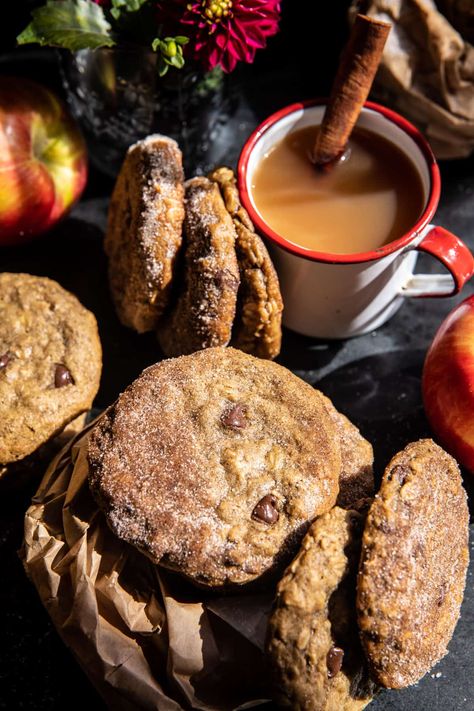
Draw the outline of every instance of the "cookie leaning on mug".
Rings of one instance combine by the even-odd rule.
[[[189,353],[206,347],[231,345],[253,355],[265,358],[274,358],[280,352],[282,302],[277,275],[265,246],[255,231],[248,215],[241,205],[234,175],[230,169],[221,167],[209,174],[208,178],[194,178],[186,183],[186,207],[183,274],[176,281],[176,302],[169,315],[157,326],[158,339],[165,354],[170,357]]]
[[[239,271],[235,251],[236,232],[217,185],[204,177],[196,177],[186,182],[185,190],[186,208],[184,227],[184,264],[176,302],[171,311],[158,326],[157,335],[164,354],[170,357],[188,354],[198,350],[228,344],[235,315],[239,282]]]
[[[210,347],[232,345],[246,352],[265,358],[274,358],[280,351],[282,302],[278,279],[265,245],[255,231],[247,213],[241,204],[233,172],[227,168],[218,168],[205,177],[193,178],[186,183],[186,201],[184,195],[181,153],[176,143],[165,136],[152,135],[129,148],[116,182],[109,209],[108,224],[104,245],[109,259],[109,283],[116,310],[121,322],[139,332],[155,330],[165,356],[174,357]],[[184,244],[178,261],[184,219]]]
[[[0,468],[3,474],[18,467],[24,459],[38,453],[73,420],[90,408],[98,389],[101,371],[101,347],[95,318],[74,296],[50,279],[23,274],[3,273],[0,277]]]
[[[319,393],[283,367],[230,348],[213,348],[153,365],[130,385],[100,420],[89,437],[90,488],[114,533],[147,554],[153,561],[181,573],[200,585],[216,587],[245,584],[287,564],[312,520],[332,507],[336,499],[341,462],[336,432]]]
[[[281,345],[281,317],[283,306],[277,275],[267,250],[262,240],[256,233],[248,214],[241,204],[234,174],[232,170],[226,167],[220,167],[211,172],[208,177],[218,184],[227,210],[232,218],[236,232],[236,251],[240,274],[241,283],[238,296],[238,309],[233,327],[231,345],[251,354],[265,358],[274,358],[279,354]]]
[[[140,333],[154,329],[168,302],[176,258],[182,239],[182,225],[184,217],[184,177],[181,152],[176,142],[168,137],[155,134],[137,142],[129,148],[117,179],[110,203],[104,247],[109,259],[109,281],[112,295],[118,315],[123,324],[133,328]]]

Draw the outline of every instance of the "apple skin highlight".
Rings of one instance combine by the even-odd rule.
[[[84,140],[76,124],[63,105],[50,90],[32,81],[20,78],[0,77],[0,246],[21,244],[45,232],[56,224],[69,210],[81,195],[87,181],[87,153]]]
[[[428,351],[423,368],[422,387],[425,412],[435,435],[443,446],[470,472],[474,474],[474,294],[462,302],[450,313],[441,325]]]

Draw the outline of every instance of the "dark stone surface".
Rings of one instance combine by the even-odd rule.
[[[285,331],[280,362],[323,390],[374,444],[378,477],[390,457],[408,442],[431,433],[424,415],[420,391],[420,379],[425,352],[444,316],[463,298],[474,292],[474,286],[468,283],[462,296],[447,299],[407,300],[395,317],[376,332],[352,340],[332,342],[310,339]],[[0,486],[0,635],[3,640],[0,655],[0,709],[24,709],[103,708],[101,701],[72,656],[59,639],[31,584],[26,578],[16,553],[22,542],[22,517],[38,482],[28,482],[7,491]],[[93,171],[84,197],[71,216],[44,238],[24,248],[0,251],[1,271],[24,271],[57,279],[97,315],[104,351],[104,371],[96,406],[104,409],[143,368],[162,357],[153,335],[139,336],[120,326],[108,294],[102,239],[111,182]],[[234,164],[243,141],[263,116],[294,100],[325,92],[339,46],[335,41],[320,77],[315,77],[314,91],[305,73],[295,74],[295,61],[281,62],[276,72],[271,65],[271,55],[236,75],[239,109],[232,122],[222,129],[209,156],[210,165],[225,156],[225,162]],[[401,692],[386,691],[369,707],[375,711],[465,711],[474,709],[474,680],[471,672],[474,607],[471,565],[462,616],[450,646],[450,654],[417,685]],[[473,159],[442,164],[443,190],[436,221],[460,236],[474,249]],[[33,75],[53,86],[59,87],[54,61],[49,53],[0,58],[0,70]],[[418,269],[435,272],[442,269],[430,258],[421,258]],[[465,481],[472,502],[474,480],[466,474]],[[285,53],[291,48],[288,32],[281,42]],[[339,31],[339,44],[344,33]]]

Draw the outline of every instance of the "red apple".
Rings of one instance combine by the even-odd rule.
[[[27,241],[51,228],[70,208],[83,192],[87,176],[87,155],[84,141],[77,126],[63,105],[51,91],[29,80],[10,77],[0,77],[0,246],[16,244]]]
[[[422,383],[424,404],[427,417],[436,436],[449,452],[472,473],[474,473],[474,295],[467,298],[452,311],[441,325],[427,354],[424,365]]]

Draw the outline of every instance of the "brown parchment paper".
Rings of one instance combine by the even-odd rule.
[[[467,38],[472,36],[472,24],[474,0],[466,0],[472,4],[470,13],[460,0],[441,0],[437,3],[432,0],[358,0],[352,4],[350,11],[351,19],[359,11],[392,24],[372,94],[380,102],[393,107],[417,125],[427,137],[438,158],[455,158],[468,156],[474,149],[474,48]],[[457,31],[439,9],[443,10],[452,18],[456,18]]]
[[[160,569],[141,553],[115,537],[93,500],[88,488],[87,441],[93,422],[53,460],[25,516],[25,539],[21,554],[25,568],[57,630],[108,705],[115,709],[159,709],[165,711],[179,709],[242,709],[260,705],[270,698],[263,651],[266,627],[274,590],[257,594],[235,594],[224,597],[196,589],[173,573]]]

